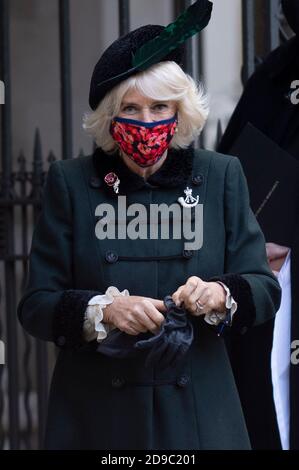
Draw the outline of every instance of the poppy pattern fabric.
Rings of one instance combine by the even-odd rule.
[[[112,121],[110,127],[110,132],[113,138],[118,144],[125,154],[137,164],[142,167],[150,166],[156,163],[161,158],[168,147],[175,133],[177,126],[177,115],[166,120],[150,123],[129,119],[115,117]]]

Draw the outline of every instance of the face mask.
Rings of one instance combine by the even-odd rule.
[[[142,167],[147,167],[155,164],[161,158],[168,147],[177,127],[177,114],[171,118],[151,123],[117,117],[112,120],[110,127],[110,132],[113,138],[126,155],[138,165]]]

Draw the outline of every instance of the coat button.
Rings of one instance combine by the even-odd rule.
[[[193,255],[193,251],[191,250],[185,250],[184,248],[183,253],[183,257],[187,259],[190,259]]]
[[[121,377],[113,377],[111,381],[111,384],[113,388],[122,388],[125,384],[125,379]]]
[[[107,251],[105,255],[105,258],[108,263],[114,263],[118,260],[118,256],[116,252],[111,251]]]
[[[100,188],[102,186],[102,182],[100,178],[95,176],[92,176],[90,179],[90,186],[93,188]]]
[[[194,175],[192,178],[192,182],[193,184],[198,186],[202,185],[204,179],[202,174],[197,174],[199,175]]]
[[[56,341],[57,346],[64,346],[66,344],[66,340],[65,336],[59,336]]]
[[[247,333],[248,329],[249,328],[245,326],[240,329],[240,334],[245,335],[243,334]]]
[[[177,382],[176,382],[178,386],[184,388],[182,387],[186,387],[190,380],[189,376],[185,375],[180,376],[177,380]]]

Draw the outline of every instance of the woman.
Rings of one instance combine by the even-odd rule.
[[[143,71],[132,70],[132,54],[139,47],[158,36],[164,28],[157,26],[144,26],[115,41],[105,52],[96,66],[92,77],[89,102],[93,112],[85,117],[84,128],[94,136],[97,146],[94,155],[52,163],[46,182],[42,212],[34,232],[30,257],[30,270],[27,288],[18,306],[18,315],[23,326],[32,335],[47,341],[54,341],[60,349],[51,386],[45,445],[47,449],[249,449],[250,445],[223,338],[220,332],[225,324],[243,333],[249,328],[273,317],[280,304],[280,288],[267,263],[264,238],[249,206],[247,185],[239,160],[235,157],[204,150],[193,150],[191,144],[201,131],[207,116],[207,105],[201,89],[181,68],[182,48],[175,48]],[[163,298],[170,294],[176,305],[186,310],[194,332],[193,341],[183,360],[163,369],[156,364],[145,367],[145,351],[128,358],[110,357],[96,349],[117,329],[132,338],[147,333],[157,335],[165,323],[166,305]],[[148,211],[155,204],[179,204],[191,213],[193,234],[203,233],[203,242],[194,248],[186,248],[186,237],[130,237],[133,212],[125,220],[125,236],[103,237],[98,218],[103,203],[112,218],[111,206],[117,213],[120,197],[126,197],[126,206],[138,203]],[[197,218],[199,203],[204,207],[203,223]],[[107,221],[108,231],[115,226]],[[117,223],[124,216],[118,212]]]

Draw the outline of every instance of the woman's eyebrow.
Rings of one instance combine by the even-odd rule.
[[[139,106],[139,104],[138,103],[123,101],[122,104],[122,106],[126,105],[127,106]],[[163,100],[156,100],[152,102],[151,105],[158,104],[158,103],[162,103],[166,104],[167,101]]]
[[[122,104],[122,106],[126,105],[127,106],[138,106],[138,103],[130,102],[123,101]]]

